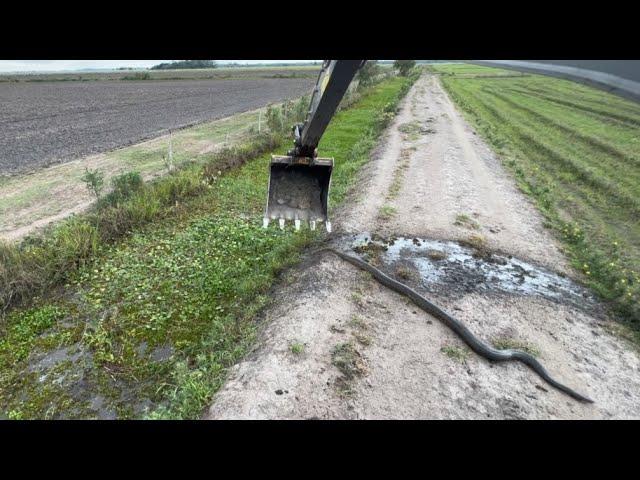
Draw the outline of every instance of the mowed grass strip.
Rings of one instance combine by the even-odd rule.
[[[97,258],[86,262],[55,298],[35,301],[30,308],[12,311],[6,319],[0,347],[0,410],[8,418],[84,418],[107,417],[130,418],[198,418],[224,379],[226,369],[247,351],[256,334],[255,314],[269,302],[268,293],[281,270],[295,263],[306,245],[322,237],[320,232],[260,228],[266,194],[270,154],[264,154],[214,179],[205,190],[182,202],[180,213],[167,216],[98,251]],[[394,78],[377,85],[351,108],[337,113],[318,147],[322,156],[334,156],[336,161],[332,183],[332,207],[342,202],[360,166],[365,163],[383,128],[387,125],[413,79]],[[200,168],[189,170],[194,182],[202,180]],[[282,153],[287,147],[283,146],[272,153]],[[43,361],[51,368],[42,370]]]
[[[534,75],[520,77],[485,77],[492,68],[451,65],[433,66],[435,72],[447,73],[441,77],[443,86],[484,138],[491,144],[514,174],[521,189],[533,197],[550,226],[563,241],[574,267],[583,273],[584,281],[609,303],[626,325],[630,326],[636,341],[640,339],[640,106],[604,92],[568,81]],[[473,69],[478,75],[469,75]]]

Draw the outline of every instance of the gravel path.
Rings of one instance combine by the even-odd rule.
[[[540,360],[555,378],[596,400],[592,405],[582,404],[553,389],[521,363],[493,364],[470,352],[457,336],[435,319],[347,263],[327,254],[307,259],[275,293],[276,305],[264,313],[264,325],[254,352],[233,368],[224,387],[218,393],[205,418],[240,418],[516,419],[640,418],[640,359],[635,349],[609,332],[610,321],[597,309],[534,295],[459,289],[420,290],[425,295],[466,323],[477,336],[487,341],[499,338],[521,343],[538,351]],[[552,236],[543,228],[540,216],[500,166],[500,162],[460,116],[434,76],[424,76],[413,86],[399,115],[362,176],[362,180],[349,208],[332,216],[338,234],[370,231],[381,235],[463,240],[482,234],[489,248],[512,255],[562,274],[573,275]],[[291,345],[304,344],[303,352],[294,353]],[[384,207],[394,207],[397,214],[383,214]],[[407,125],[418,126],[418,133],[407,133]],[[345,369],[344,351],[350,354]],[[460,223],[461,213],[469,220]]]
[[[0,175],[18,173],[132,144],[161,134],[170,129],[214,119],[261,107],[265,104],[299,96],[310,91],[315,78],[254,78],[228,80],[142,81],[40,82],[0,83]]]

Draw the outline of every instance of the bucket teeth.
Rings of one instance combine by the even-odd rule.
[[[300,231],[303,225],[303,221],[299,219],[294,219],[293,222],[295,231]],[[278,224],[280,229],[284,230],[287,223],[287,220],[284,218],[278,218]],[[309,221],[308,223],[310,230],[316,230],[318,221]],[[331,222],[326,221],[324,223],[327,232],[331,234],[332,228]],[[263,228],[268,228],[271,221],[271,219],[267,218],[263,218]]]
[[[332,158],[273,155],[269,167],[269,182],[267,196],[267,203],[263,218],[263,226],[267,227],[270,222],[278,222],[281,229],[285,229],[286,223],[293,223],[297,232],[309,221],[309,228],[315,230],[317,222],[324,223],[328,216],[328,203],[331,178],[334,162]],[[331,225],[327,224],[330,232]]]

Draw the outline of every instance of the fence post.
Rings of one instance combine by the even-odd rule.
[[[169,169],[170,171],[173,170],[173,161],[172,142],[172,132],[170,129],[169,134]]]
[[[258,127],[258,133],[261,133],[261,112],[262,114],[261,110],[259,110]]]

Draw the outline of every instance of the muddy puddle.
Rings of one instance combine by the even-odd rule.
[[[67,408],[60,410],[53,409],[54,413],[51,419],[86,418],[106,420],[119,418],[118,406],[130,407],[130,415],[136,418],[142,417],[158,404],[154,404],[150,399],[140,395],[139,391],[148,385],[110,377],[99,383],[94,373],[95,366],[93,354],[80,343],[57,348],[47,352],[33,352],[29,359],[21,375],[34,374],[35,387],[54,386],[61,389],[73,400],[73,404]],[[149,360],[159,363],[168,361],[175,351],[170,345],[161,345],[151,350],[144,341],[136,351],[141,356],[148,355]],[[28,393],[23,393],[24,400],[28,400]]]
[[[384,239],[368,233],[363,233],[355,236],[344,237],[337,242],[340,248],[365,260],[371,262],[386,273],[410,285],[419,285],[428,292],[446,295],[472,293],[477,292],[537,296],[591,310],[596,304],[595,299],[591,293],[571,280],[541,267],[510,256],[487,252],[455,242],[416,238],[399,237],[390,239]]]

